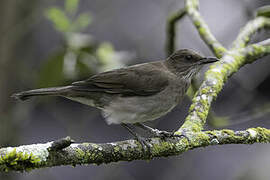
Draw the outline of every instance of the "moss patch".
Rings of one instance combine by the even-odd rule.
[[[5,155],[0,157],[0,171],[8,172],[8,171],[12,170],[24,172],[22,171],[29,171],[33,169],[33,168],[37,168],[41,161],[39,158],[35,157],[32,153],[28,154],[21,152],[16,152],[16,148],[13,149],[13,150]]]

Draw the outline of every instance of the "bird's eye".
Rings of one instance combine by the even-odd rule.
[[[187,55],[185,58],[188,60],[191,60],[192,58],[192,56],[191,55]]]

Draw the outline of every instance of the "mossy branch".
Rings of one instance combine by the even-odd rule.
[[[192,131],[201,131],[206,121],[212,101],[213,101],[221,90],[223,86],[226,81],[231,75],[239,70],[244,64],[250,63],[259,58],[270,54],[269,43],[270,40],[263,41],[263,42],[247,46],[250,40],[251,36],[260,30],[264,28],[270,28],[270,19],[266,17],[257,17],[253,20],[248,23],[245,27],[243,27],[235,41],[234,40],[233,47],[229,51],[224,48],[215,38],[211,33],[207,25],[204,21],[200,15],[198,11],[198,0],[186,0],[186,9],[188,14],[191,18],[200,35],[204,41],[215,54],[218,57],[222,59],[210,67],[210,69],[206,72],[205,79],[199,89],[196,93],[189,111],[189,115],[187,117],[185,122],[182,127],[178,130],[179,132]]]
[[[200,36],[208,46],[213,53],[219,58],[221,58],[224,53],[226,52],[226,48],[220,43],[218,41],[211,32],[208,26],[204,20],[201,16],[198,10],[199,2],[198,0],[186,0],[185,3],[186,10],[193,23],[198,31]]]
[[[73,166],[85,164],[94,164],[99,165],[99,164],[123,161],[144,160],[148,160],[159,157],[175,156],[192,149],[202,147],[213,145],[232,144],[242,144],[265,143],[270,143],[270,130],[258,127],[245,130],[246,131],[236,131],[228,130],[192,132],[187,133],[189,141],[185,138],[169,138],[165,140],[157,138],[149,138],[148,140],[151,147],[149,152],[144,152],[139,142],[132,140],[123,141],[111,143],[98,144],[90,143],[72,144],[66,148],[53,151],[49,150],[53,143],[52,141],[44,144],[35,144],[17,147],[9,147],[0,149],[0,171],[4,172],[15,171],[28,171],[39,168],[51,167],[63,165],[71,165]]]
[[[218,94],[222,89],[224,85],[227,80],[232,74],[236,72],[243,66],[248,63],[251,63],[256,60],[262,57],[270,54],[270,45],[265,45],[267,41],[265,43],[261,43],[250,45],[245,48],[242,48],[228,51],[220,60],[220,61],[211,66],[205,75],[205,79],[199,89],[196,93],[192,101],[193,102],[189,110],[189,114],[186,119],[185,123],[182,126],[178,131],[182,132],[189,131],[194,131],[198,132],[202,130],[207,118],[208,114],[212,101],[216,98]]]
[[[256,18],[243,28],[234,44],[235,48],[227,50],[221,45],[211,33],[207,25],[201,17],[198,11],[198,0],[186,0],[186,12],[191,18],[201,37],[218,58],[222,59],[210,67],[210,69],[206,72],[205,79],[195,95],[188,115],[185,122],[175,134],[185,134],[185,137],[181,138],[176,137],[163,139],[157,138],[148,138],[150,148],[147,153],[138,141],[134,140],[129,140],[118,142],[100,144],[88,143],[75,144],[69,137],[52,142],[14,147],[0,148],[0,171],[29,171],[36,168],[50,167],[64,165],[98,164],[122,161],[144,160],[151,159],[158,157],[164,157],[178,155],[186,151],[196,148],[213,145],[230,144],[270,143],[270,130],[263,128],[252,128],[242,131],[234,131],[225,129],[221,130],[206,131],[202,131],[212,102],[217,96],[226,81],[231,75],[239,70],[243,66],[269,54],[270,54],[270,39],[259,43],[246,46],[249,41],[248,38],[257,31],[269,25],[269,18]],[[184,13],[180,11],[178,15],[172,18],[172,27],[175,27],[175,23],[182,17]],[[170,39],[172,44],[170,48],[174,49],[174,40]],[[261,23],[253,23],[257,21]]]
[[[253,34],[254,36],[254,34],[262,29],[270,28],[270,18],[262,17],[258,16],[260,17],[256,17],[255,19],[248,22],[245,27],[243,27],[238,36],[233,44],[232,49],[233,47],[233,49],[246,47],[246,46],[250,41]]]

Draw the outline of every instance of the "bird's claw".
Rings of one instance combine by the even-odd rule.
[[[137,136],[136,139],[142,146],[143,152],[149,154],[150,157],[151,152],[150,154],[151,150],[150,152],[151,145],[147,142],[147,138],[141,137],[142,136]]]
[[[155,136],[163,139],[167,138],[171,138],[175,137],[182,138],[184,137],[188,139],[188,137],[184,134],[175,134],[175,132],[170,132],[157,130],[155,134],[157,135]]]

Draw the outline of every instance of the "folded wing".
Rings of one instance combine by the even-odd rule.
[[[73,89],[77,91],[102,92],[112,94],[120,94],[123,96],[148,96],[153,95],[163,90],[167,87],[168,83],[168,77],[165,72],[160,70],[157,66],[153,66],[152,64],[145,64],[142,66],[133,66],[105,72],[95,75],[86,80],[72,83]]]

